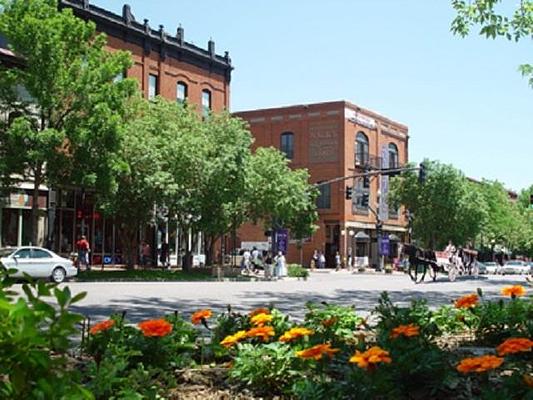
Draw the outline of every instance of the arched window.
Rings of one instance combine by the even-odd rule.
[[[362,132],[358,132],[356,138],[355,161],[356,165],[363,165],[368,163],[369,159],[369,141],[367,136]]]
[[[285,132],[281,135],[280,148],[281,152],[285,154],[287,158],[292,160],[294,156],[294,136],[292,132]]]
[[[179,103],[184,103],[188,96],[188,87],[186,83],[182,81],[178,81],[177,83],[176,90],[176,98]]]
[[[389,163],[388,168],[398,168],[399,166],[399,156],[398,149],[397,145],[393,143],[389,143],[388,147],[389,159]]]
[[[212,106],[212,100],[211,91],[207,89],[203,89],[205,90],[202,90],[202,97],[201,101],[202,107],[202,112],[204,117],[208,116]]]

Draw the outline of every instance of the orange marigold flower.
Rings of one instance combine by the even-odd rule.
[[[231,347],[241,340],[247,337],[247,332],[243,330],[241,330],[232,335],[230,335],[223,339],[220,343],[223,346],[227,348]]]
[[[270,314],[270,310],[267,308],[258,308],[253,310],[249,313],[250,318],[251,317],[252,317],[259,314]]]
[[[284,342],[289,342],[300,338],[306,336],[312,335],[314,332],[311,330],[306,328],[300,327],[294,327],[296,328],[292,328],[284,333],[279,339],[279,341]]]
[[[308,359],[320,360],[324,354],[332,358],[334,354],[341,349],[331,348],[331,346],[328,342],[327,344],[319,344],[307,349],[301,351],[297,351],[296,354],[299,358]]]
[[[144,336],[149,337],[162,337],[166,336],[172,332],[173,326],[167,321],[163,319],[157,319],[155,320],[149,320],[139,323],[138,325],[142,332]]]
[[[511,338],[506,340],[497,347],[497,351],[500,356],[503,356],[508,354],[512,354],[520,352],[526,352],[531,351],[533,345],[533,341],[529,339],[525,338]]]
[[[336,317],[331,317],[331,318],[324,320],[321,322],[323,326],[328,327],[329,327],[335,324],[338,320]]]
[[[419,329],[420,331],[420,327],[416,325],[412,324],[407,324],[409,325],[401,325],[393,329],[390,336],[392,338],[396,338],[402,335],[406,337],[410,337],[417,336],[420,334]]]
[[[455,301],[455,308],[470,308],[476,306],[479,300],[479,296],[476,294],[470,294],[460,298]]]
[[[460,361],[456,368],[459,372],[463,373],[478,372],[482,372],[497,368],[503,363],[504,359],[493,355],[486,355],[477,357],[466,358]]]
[[[202,310],[196,311],[191,317],[191,322],[195,325],[197,325],[201,323],[203,319],[207,319],[211,317],[212,315],[212,311],[208,309],[204,309]]]
[[[528,387],[533,388],[533,375],[531,374],[524,374],[523,377],[524,382]]]
[[[375,367],[376,364],[381,363],[392,363],[389,352],[384,350],[378,346],[374,346],[367,349],[364,353],[357,350],[355,354],[350,358],[349,362],[357,364],[359,368],[366,369],[370,367]]]
[[[107,320],[96,324],[90,329],[90,334],[94,335],[100,332],[108,330],[114,326],[116,321],[112,320]]]
[[[252,328],[246,332],[247,336],[250,337],[257,337],[262,338],[263,341],[268,341],[269,337],[274,336],[275,334],[273,327],[269,326],[261,326],[263,327],[258,327]]]
[[[272,315],[263,313],[261,313],[253,316],[250,320],[252,324],[252,325],[261,327],[268,323],[272,321],[273,317]]]
[[[515,285],[513,286],[509,286],[505,287],[501,290],[501,294],[505,296],[516,297],[524,296],[526,294],[526,290],[523,286],[519,285]]]

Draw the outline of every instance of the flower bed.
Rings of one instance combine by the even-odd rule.
[[[532,367],[533,303],[523,287],[503,288],[501,299],[486,302],[481,291],[456,300],[454,304],[431,311],[423,300],[413,302],[409,307],[397,307],[383,294],[375,310],[372,324],[357,315],[354,308],[325,304],[309,304],[304,320],[297,323],[275,308],[255,309],[246,314],[237,313],[230,309],[216,316],[210,309],[199,310],[186,320],[177,313],[134,325],[128,323],[125,315],[115,315],[96,324],[85,324],[82,333],[81,353],[74,359],[68,356],[70,351],[68,338],[77,333],[80,317],[68,311],[70,305],[81,299],[81,295],[71,298],[68,288],[61,289],[42,282],[25,285],[26,301],[9,292],[10,280],[4,277],[1,284],[0,299],[0,358],[2,369],[0,380],[0,397],[8,399],[31,398],[64,398],[97,399],[120,398],[235,398],[348,399],[520,399],[533,397],[533,372]],[[44,299],[54,296],[59,307],[51,307]]]

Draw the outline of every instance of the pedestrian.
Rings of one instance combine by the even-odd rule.
[[[273,273],[273,260],[272,253],[268,251],[264,259],[264,265],[265,271],[264,269],[265,275],[265,279],[270,280],[272,279]]]
[[[255,274],[257,273],[259,268],[262,264],[261,258],[259,250],[255,247],[253,247],[253,249],[251,253],[251,268],[253,273]]]
[[[312,256],[310,263],[310,269],[313,270],[317,267],[318,261],[318,250],[315,249]]]
[[[339,252],[337,251],[335,255],[335,265],[336,271],[339,271],[341,268],[341,257]]]
[[[352,247],[348,248],[347,269],[351,272],[353,268],[353,264]]]
[[[150,262],[151,252],[151,246],[145,241],[142,242],[141,251],[141,265],[144,267],[148,266],[149,262]]]
[[[86,271],[90,271],[91,268],[89,264],[89,255],[90,247],[89,243],[86,238],[83,234],[76,243],[77,253],[78,251],[77,266],[79,272],[81,264],[85,265]]]
[[[169,246],[167,242],[165,241],[164,240],[161,246],[160,261],[162,265],[162,268],[166,268],[166,267],[170,268],[169,257]]]
[[[243,272],[246,271],[249,275],[251,263],[251,255],[250,251],[246,249],[243,254]]]
[[[283,277],[287,276],[286,259],[282,251],[279,251],[275,261],[276,261],[276,275],[278,279],[282,279]]]
[[[324,269],[326,265],[326,260],[325,256],[323,252],[319,252],[318,257],[319,257],[318,266],[319,269]]]

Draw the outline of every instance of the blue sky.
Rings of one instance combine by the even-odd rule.
[[[234,0],[150,0],[128,0],[137,21],[147,17],[154,28],[163,23],[167,32],[174,34],[179,23],[184,27],[186,40],[205,48],[210,37],[215,40],[217,53],[230,52],[235,68],[232,79],[231,111],[345,99],[408,125],[410,130],[410,159],[417,162],[426,157],[455,165],[473,178],[497,179],[516,190],[533,184],[533,91],[517,70],[519,64],[532,61],[532,42],[525,40],[518,44],[502,40],[489,40],[479,37],[476,31],[464,39],[452,35],[449,29],[454,14],[449,0],[272,0],[268,1]],[[120,14],[123,2],[114,0],[91,0],[95,4]],[[511,6],[517,1],[503,0]]]

